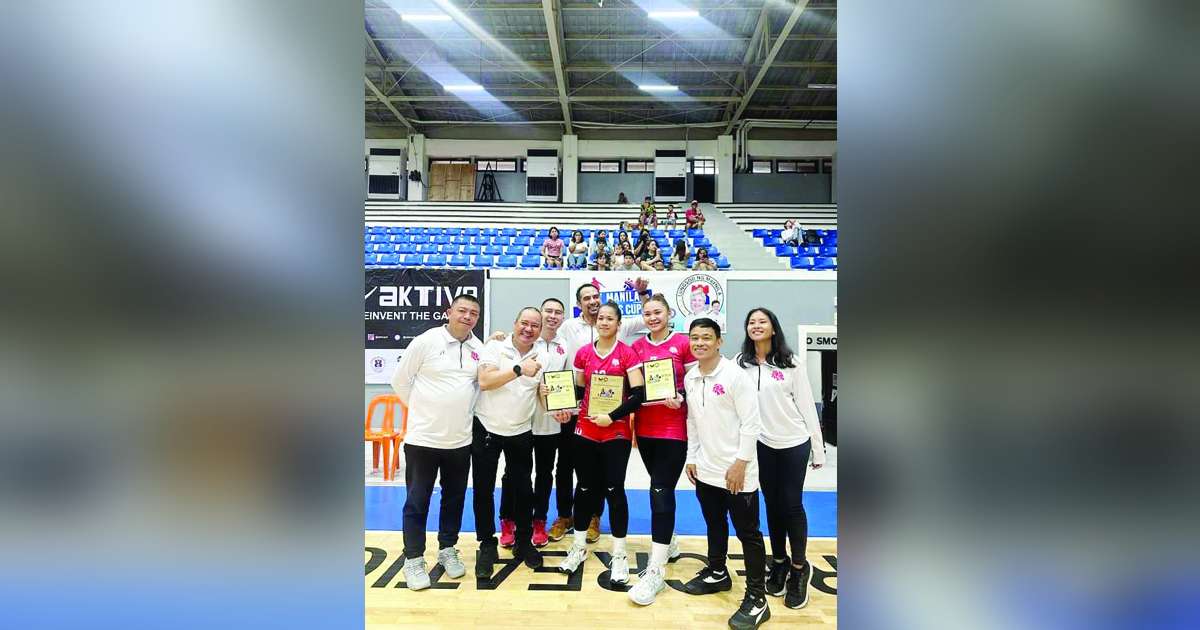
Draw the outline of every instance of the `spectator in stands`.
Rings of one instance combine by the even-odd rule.
[[[632,244],[628,232],[624,230],[619,232],[617,242],[615,245],[615,249],[620,250],[625,244],[629,244],[632,249]]]
[[[593,266],[593,270],[598,271],[605,271],[610,270],[610,259],[609,254],[607,252],[597,255]]]
[[[784,223],[780,238],[782,243],[793,246],[798,246],[801,236],[800,231],[796,226],[796,222],[789,219]]]
[[[670,270],[687,270],[689,254],[687,248],[685,239],[676,239],[674,251],[669,260]]]
[[[655,270],[654,264],[657,262],[659,266],[658,269],[662,270],[662,253],[656,241],[650,239],[642,257],[639,261],[641,268],[645,270]]]
[[[689,229],[702,229],[706,220],[697,200],[693,200],[690,205],[685,214],[686,227]]]
[[[635,262],[635,257],[631,254],[625,254],[620,257],[621,263],[615,266],[612,270],[621,271],[635,271],[640,269],[638,265]]]
[[[603,251],[608,252],[611,248],[607,241],[607,232],[602,230],[596,233],[592,250],[592,254],[593,258]]]
[[[622,256],[626,255],[636,258],[631,245],[628,241],[624,243],[619,245],[616,252],[616,256]]]
[[[677,219],[677,212],[674,204],[669,204],[666,212],[663,218],[662,223],[664,228],[672,229],[675,227]]]
[[[627,197],[624,192],[620,192],[618,196],[617,204],[628,204],[629,202]]]
[[[563,263],[563,249],[566,245],[558,234],[558,228],[552,227],[550,230],[550,235],[546,240],[542,241],[542,258],[545,262],[546,269],[562,269]]]
[[[574,230],[571,237],[571,241],[567,244],[568,252],[568,267],[571,269],[582,269],[587,266],[588,252],[588,246],[580,230]]]
[[[697,251],[696,258],[693,267],[694,270],[701,271],[715,271],[717,268],[716,263],[713,259],[709,258],[708,253],[706,248],[701,247]]]
[[[638,261],[644,259],[644,255],[649,243],[654,241],[652,240],[647,229],[644,228],[639,232],[637,244],[633,247],[633,253]]]

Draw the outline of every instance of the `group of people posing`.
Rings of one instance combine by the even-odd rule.
[[[407,497],[403,512],[405,579],[410,590],[429,588],[431,581],[425,564],[426,524],[435,478],[442,476],[437,561],[450,579],[466,573],[457,548],[468,474],[472,477],[477,541],[476,578],[491,579],[501,543],[531,569],[543,566],[539,547],[569,535],[572,541],[559,569],[574,573],[588,556],[588,545],[599,538],[599,514],[608,505],[611,541],[610,582],[629,584],[628,505],[624,484],[634,441],[650,479],[651,544],[649,565],[627,594],[634,603],[648,606],[665,587],[668,562],[679,554],[675,533],[676,485],[684,473],[693,485],[707,529],[708,565],[684,585],[687,594],[705,595],[733,588],[726,562],[730,518],[745,555],[747,593],[729,621],[732,628],[755,628],[771,617],[766,596],[782,596],[789,609],[806,605],[812,568],[805,557],[808,527],[801,496],[807,467],[818,468],[825,462],[824,445],[803,358],[790,349],[776,315],[766,308],[752,308],[745,317],[745,341],[735,359],[723,358],[721,326],[707,316],[691,320],[687,334],[672,331],[670,303],[639,278],[635,285],[642,304],[641,317],[623,317],[616,302],[601,303],[597,288],[585,283],[574,292],[581,316],[567,320],[565,304],[553,297],[518,311],[511,332],[495,334],[485,343],[472,333],[480,312],[478,301],[468,294],[457,297],[447,311],[445,324],[415,337],[402,358],[391,384],[408,408],[408,430],[404,445]],[[550,411],[543,374],[570,372],[577,408]],[[506,459],[500,506],[501,539],[496,539],[493,491],[500,454]],[[647,374],[664,384],[667,372],[674,377],[674,395],[647,401]],[[766,502],[772,555],[768,563],[759,522],[759,489]],[[551,486],[556,489],[557,518],[546,531]],[[617,396],[602,410],[588,408],[606,394]]]
[[[631,240],[629,232],[625,230],[618,231],[615,243],[609,244],[607,231],[598,231],[591,244],[580,230],[574,230],[567,241],[563,240],[557,227],[551,227],[540,251],[546,268],[586,269],[600,271],[648,271],[681,270],[716,271],[717,262],[708,255],[707,247],[696,248],[694,262],[685,239],[677,239],[671,252],[665,256],[658,242],[650,236],[649,228],[643,227],[637,234],[636,242]]]
[[[662,227],[667,228],[674,228],[678,220],[677,210],[674,204],[668,204],[665,211],[660,212],[650,196],[645,196],[639,207],[639,218],[635,227],[643,228],[647,227],[652,228]],[[697,200],[693,200],[684,213],[684,226],[689,229],[702,229],[706,220]]]

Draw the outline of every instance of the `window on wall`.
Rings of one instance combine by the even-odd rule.
[[[615,173],[621,172],[621,162],[618,160],[581,160],[579,163],[579,172],[592,172]]]
[[[468,159],[459,159],[456,158],[452,159],[435,159],[431,160],[431,164],[447,164],[462,165],[469,164],[472,162]]]
[[[702,175],[717,175],[716,160],[708,159],[696,159],[692,161],[692,170],[693,174]]]
[[[776,172],[783,173],[789,173],[812,174],[818,173],[818,167],[819,159],[780,160],[776,161]]]
[[[526,161],[528,161],[524,158],[520,158],[519,163],[519,168],[520,172],[526,172]]]
[[[625,160],[625,172],[654,172],[654,160]]]
[[[831,174],[833,171],[833,159],[830,157],[821,158],[821,173]]]
[[[516,172],[518,167],[516,159],[506,158],[477,158],[477,170],[481,171],[490,170],[498,172]]]
[[[751,165],[751,173],[772,173],[772,162],[769,160],[752,160]]]

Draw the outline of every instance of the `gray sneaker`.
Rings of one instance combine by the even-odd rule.
[[[431,587],[431,580],[426,570],[425,561],[421,556],[416,558],[406,559],[403,569],[403,571],[407,585],[410,590],[422,590]]]
[[[465,567],[460,558],[459,553],[456,548],[452,547],[440,549],[438,553],[438,563],[442,565],[447,576],[456,579],[465,576]]]
[[[682,554],[679,548],[678,537],[673,533],[668,548],[668,557],[671,561],[677,558]]]
[[[650,567],[640,575],[640,579],[628,592],[629,597],[634,603],[644,606],[654,603],[656,597],[665,587],[665,583],[663,569],[656,567]]]

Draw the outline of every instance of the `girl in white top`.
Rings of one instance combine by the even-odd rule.
[[[806,370],[806,354],[793,352],[788,345],[776,315],[768,309],[760,307],[748,312],[745,323],[746,338],[736,361],[755,384],[762,421],[762,429],[757,447],[760,482],[766,505],[773,560],[767,581],[767,592],[773,596],[783,596],[786,590],[785,605],[791,608],[802,608],[807,602],[807,585],[811,575],[811,566],[805,559],[807,536],[807,521],[802,499],[806,467],[819,468],[825,463],[825,450],[820,426]],[[793,562],[789,568],[786,544],[790,538]]]

